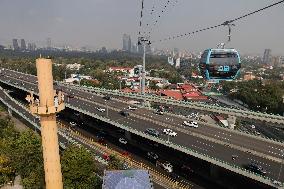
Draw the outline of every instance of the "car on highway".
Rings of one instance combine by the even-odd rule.
[[[266,175],[267,172],[259,165],[253,162],[254,163],[251,163],[245,166],[246,169],[261,175]]]
[[[70,125],[73,127],[77,125],[77,123],[75,122],[70,122]]]
[[[136,110],[137,108],[138,107],[128,106],[128,109],[131,110]]]
[[[170,129],[164,129],[163,132],[165,134],[173,137],[177,136],[177,133]]]
[[[147,158],[151,160],[156,160],[154,161],[158,160],[159,157],[156,153],[152,152],[147,152]]]
[[[119,138],[119,142],[122,144],[126,145],[128,143],[126,139],[122,138]]]
[[[125,130],[121,129],[117,130],[116,129],[116,133],[120,135],[124,135],[125,134]]]
[[[171,163],[167,162],[163,162],[165,163],[161,163],[161,167],[166,171],[169,173],[173,172],[173,165],[172,167]]]
[[[96,137],[100,139],[101,137],[101,139],[105,138],[108,134],[106,132],[102,131],[98,131],[96,135]]]
[[[107,111],[103,108],[95,108],[100,112],[104,112]]]
[[[103,99],[108,100],[112,99],[111,98],[110,96],[104,96]]]
[[[198,123],[194,121],[185,121],[184,120],[183,125],[190,127],[198,128]]]
[[[160,133],[155,129],[151,128],[147,128],[145,132],[145,133],[153,136],[158,137],[160,136]]]
[[[129,112],[125,111],[121,110],[123,111],[120,111],[120,114],[123,116],[128,117],[130,115]]]
[[[74,98],[74,95],[70,94],[69,93],[68,98]]]
[[[156,114],[160,115],[164,115],[164,112],[160,110],[156,110],[155,113]]]

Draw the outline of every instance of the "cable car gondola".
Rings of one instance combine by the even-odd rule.
[[[205,50],[201,57],[201,59],[199,65],[199,69],[203,77],[207,80],[218,82],[221,80],[235,80],[239,74],[240,72],[241,64],[240,57],[236,49],[208,49],[206,50]]]

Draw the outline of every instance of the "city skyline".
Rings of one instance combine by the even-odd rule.
[[[98,49],[105,46],[109,49],[121,49],[122,45],[121,37],[125,33],[130,35],[133,42],[135,42],[138,32],[139,11],[141,6],[140,1],[135,1],[125,0],[119,3],[113,0],[107,1],[92,1],[88,0],[83,3],[72,1],[66,7],[66,1],[57,2],[52,0],[48,2],[39,2],[32,0],[28,0],[24,2],[17,0],[12,2],[8,1],[0,1],[0,23],[3,29],[0,34],[0,44],[11,45],[11,40],[16,38],[34,42],[40,46],[45,46],[47,38],[51,38],[54,46],[72,45],[74,47],[90,46]],[[155,41],[162,38],[189,32],[209,26],[221,23],[226,20],[237,17],[251,11],[256,10],[270,4],[263,0],[253,0],[249,2],[242,0],[237,2],[221,0],[219,3],[206,8],[202,6],[205,2],[189,2],[182,0],[175,4],[173,2],[158,21],[157,26],[151,28],[153,29],[151,40]],[[264,49],[272,49],[273,55],[284,55],[284,49],[283,39],[284,23],[280,20],[284,15],[283,7],[275,7],[236,23],[236,27],[233,27],[232,37],[232,41],[228,47],[233,47],[246,54],[263,54]],[[209,48],[216,47],[217,43],[227,40],[227,27],[204,32],[190,37],[153,44],[152,47],[160,49],[172,49],[176,47],[196,52]],[[158,16],[164,2],[149,1],[145,1],[144,21],[142,24],[150,23]],[[149,11],[154,4],[152,2],[156,3],[155,11],[151,16]],[[194,7],[202,7],[203,14],[199,14],[200,9]],[[9,14],[9,18],[5,16]]]

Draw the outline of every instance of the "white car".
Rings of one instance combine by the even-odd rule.
[[[119,138],[119,142],[123,144],[127,144],[127,140],[123,138]]]
[[[103,108],[98,108],[96,109],[100,112],[104,112],[107,111]]]
[[[173,166],[168,162],[164,162],[166,163],[162,163],[161,165],[164,170],[170,173],[173,172]]]
[[[70,125],[73,126],[73,127],[77,125],[78,124],[74,122],[70,122]]]
[[[198,123],[194,121],[185,121],[184,120],[183,125],[191,127],[198,128]]]
[[[164,128],[163,133],[173,137],[177,136],[177,133],[170,129],[165,129]]]
[[[254,129],[255,129],[255,125],[251,125],[251,128]]]
[[[136,107],[128,106],[128,109],[131,110],[136,110],[137,108]]]

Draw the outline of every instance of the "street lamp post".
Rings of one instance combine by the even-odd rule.
[[[150,45],[152,43],[145,37],[139,37],[138,40],[138,45],[143,45],[143,61],[142,76],[141,92],[143,96],[145,93],[145,76],[146,72],[145,69],[146,49],[146,45]]]

